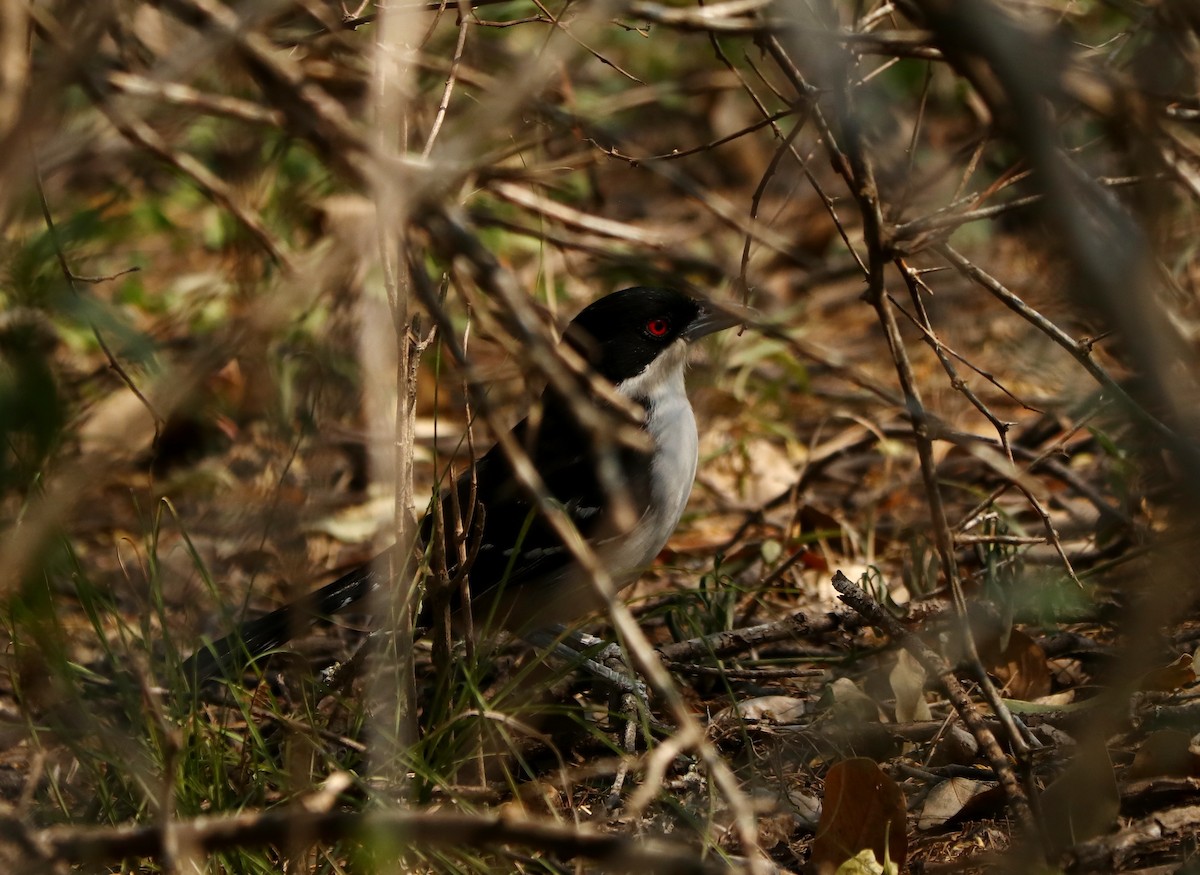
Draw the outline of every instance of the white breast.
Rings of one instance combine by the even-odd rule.
[[[643,402],[647,410],[646,430],[655,442],[655,451],[651,468],[651,491],[654,499],[649,509],[626,539],[612,576],[619,585],[624,585],[655,558],[676,528],[688,501],[694,481],[698,458],[698,439],[695,418],[686,394],[684,368],[687,352],[686,343],[681,340],[661,355],[640,375],[621,384],[618,391]]]
[[[654,560],[676,528],[690,495],[698,460],[698,437],[694,416],[686,395],[683,375],[688,346],[681,339],[653,361],[643,373],[618,385],[618,391],[644,404],[647,411],[646,429],[656,445],[650,473],[653,502],[632,531],[610,537],[595,546],[600,559],[618,588],[636,581],[637,575]],[[499,609],[499,622],[513,630],[542,628],[605,607],[587,576],[575,563],[571,563],[537,587],[524,587]]]

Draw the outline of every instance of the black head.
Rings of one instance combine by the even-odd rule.
[[[688,342],[737,323],[732,317],[707,307],[701,302],[676,290],[651,287],[634,287],[610,294],[592,303],[577,315],[566,331],[565,340],[581,353],[599,374],[614,384],[639,374],[662,352],[681,339]]]

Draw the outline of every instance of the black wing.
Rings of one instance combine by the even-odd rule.
[[[477,461],[474,469],[476,502],[483,507],[482,526],[472,534],[479,542],[469,546],[474,558],[468,574],[472,601],[552,577],[571,562],[570,553],[518,481],[507,458],[497,445]],[[261,617],[241,624],[236,631],[196,651],[183,665],[185,676],[194,686],[279,647],[317,624],[355,605],[384,583],[393,548],[310,594]],[[613,521],[605,509],[612,503],[598,473],[598,459],[592,435],[580,427],[568,411],[547,409],[535,428],[527,418],[514,428],[513,436],[532,458],[550,495],[560,503],[584,538],[592,540],[605,536]],[[639,517],[650,501],[648,478],[631,475],[646,458],[637,451],[624,447],[613,447],[619,484]],[[441,502],[451,575],[457,571],[457,546],[451,541],[453,504],[444,494]],[[455,484],[461,514],[470,515],[471,473],[464,473]],[[422,539],[427,543],[432,533],[432,515],[427,514],[421,526]],[[430,625],[427,614],[421,624]]]
[[[572,555],[516,477],[506,456],[497,444],[475,464],[475,500],[483,509],[482,531],[475,533],[478,543],[469,571],[469,586],[473,602],[500,589],[517,589],[554,576],[572,562]],[[550,496],[565,511],[584,538],[592,542],[615,533],[610,509],[617,497],[609,494],[599,475],[600,458],[593,437],[578,426],[567,411],[554,416],[547,411],[535,429],[528,418],[517,425],[512,434],[532,460]],[[646,469],[644,454],[625,447],[613,446],[611,460],[615,461],[616,487],[625,493],[620,498],[629,501],[636,518],[641,516],[651,500],[648,477],[634,477],[631,472]],[[464,517],[469,517],[471,475],[468,471],[457,480],[458,505]],[[452,567],[458,553],[447,537],[447,553]],[[446,520],[454,511],[444,496],[441,503]],[[444,530],[453,531],[452,523],[446,522]]]

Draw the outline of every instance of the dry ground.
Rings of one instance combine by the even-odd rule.
[[[1188,871],[1200,815],[1194,552],[1197,439],[1195,416],[1197,21],[1187,4],[982,4],[916,3],[922,14],[885,4],[676,6],[509,3],[388,12],[318,3],[171,3],[8,10],[2,28],[33,48],[1,101],[8,227],[0,331],[4,602],[0,756],[7,854],[16,861],[128,871],[564,871],[576,866],[701,871],[758,864],[825,871],[868,846],[913,871]],[[706,345],[688,376],[702,434],[702,465],[687,517],[654,567],[624,596],[671,680],[639,715],[597,683],[512,641],[411,649],[416,705],[397,708],[395,648],[345,666],[364,638],[365,615],[321,629],[221,689],[186,690],[178,662],[203,641],[369,558],[393,538],[398,490],[423,509],[434,483],[491,443],[481,403],[502,427],[518,419],[540,379],[527,352],[594,296],[632,284],[670,284],[759,307],[762,323]],[[603,616],[586,628],[615,637]]]

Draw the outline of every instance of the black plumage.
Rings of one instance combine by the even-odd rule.
[[[472,471],[463,472],[454,485],[457,501],[445,490],[434,505],[441,508],[447,576],[459,573],[459,541],[454,538],[456,512],[462,515],[470,564],[467,578],[476,626],[491,615],[497,625],[519,633],[580,615],[599,606],[570,553],[513,472],[510,461],[498,444],[476,461]],[[529,416],[514,427],[512,436],[532,460],[548,492],[598,554],[627,575],[619,551],[630,525],[663,524],[653,513],[652,449],[626,446],[581,424],[576,414],[579,404],[604,405],[581,379],[573,399],[548,387]],[[671,346],[731,325],[737,320],[707,309],[690,297],[673,290],[639,287],[605,296],[584,309],[569,325],[563,340],[581,355],[590,368],[650,414],[651,400],[639,396],[637,379]],[[305,629],[362,601],[371,591],[387,583],[385,568],[400,564],[394,546],[379,557],[291,604],[243,624],[236,632],[198,650],[185,664],[186,673],[197,682],[229,670],[240,657],[256,657],[279,647]],[[419,532],[426,549],[434,536],[433,511],[425,515]],[[619,499],[633,513],[621,515],[612,510]],[[459,608],[456,591],[447,594],[452,612]],[[687,407],[693,457],[695,426]],[[431,622],[428,603],[418,625]],[[682,356],[679,352],[679,389],[682,393]],[[662,546],[650,541],[650,559]],[[662,541],[674,526],[678,515],[667,524]]]

